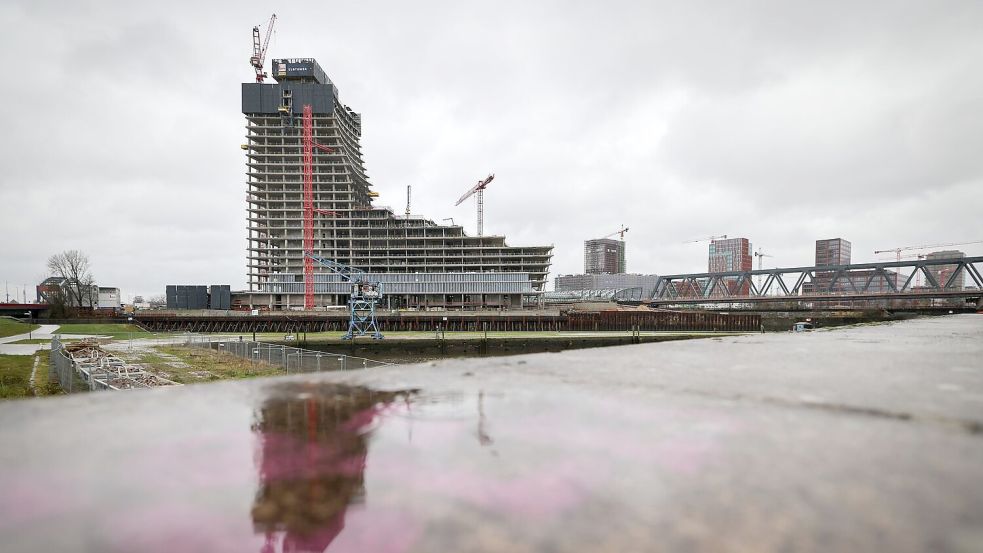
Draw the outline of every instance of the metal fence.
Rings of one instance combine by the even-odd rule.
[[[188,334],[185,341],[187,346],[228,353],[255,363],[262,363],[282,368],[288,374],[362,369],[393,365],[393,363],[382,362],[360,357],[322,352],[281,345],[244,340],[222,339],[204,335]]]
[[[57,335],[52,338],[49,359],[49,378],[57,380],[62,390],[67,393],[86,392],[92,389],[90,383],[76,369],[73,360],[65,354],[62,344]]]
[[[85,391],[108,390],[120,390],[180,385],[180,384],[146,371],[142,366],[131,364],[103,349],[96,340],[83,340],[67,344],[63,344],[59,336],[55,335],[52,340],[50,357],[49,355],[51,376],[57,379],[63,390],[69,393]]]

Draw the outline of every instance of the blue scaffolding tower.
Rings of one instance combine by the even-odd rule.
[[[348,302],[349,310],[349,324],[348,331],[342,338],[348,340],[358,337],[371,335],[372,339],[384,339],[379,329],[375,312],[376,306],[383,296],[383,289],[380,282],[370,282],[364,271],[320,257],[308,252],[306,255],[322,266],[340,275],[344,281],[350,284],[351,290]]]

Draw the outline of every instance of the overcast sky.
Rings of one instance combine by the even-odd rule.
[[[412,211],[439,221],[450,216],[474,233],[474,203],[452,204],[489,171],[497,175],[485,196],[485,234],[505,234],[510,245],[555,245],[551,277],[583,271],[583,240],[610,234],[625,224],[629,271],[664,274],[706,270],[707,244],[682,242],[714,235],[748,238],[767,253],[766,266],[811,265],[816,238],[842,237],[852,241],[854,262],[875,261],[874,249],[983,239],[983,2],[819,2],[573,1],[419,2],[331,1],[300,7],[298,2],[83,2],[7,0],[0,5],[1,43],[8,75],[0,91],[3,121],[0,139],[0,278],[17,288],[43,279],[47,256],[70,248],[87,252],[100,285],[122,287],[124,297],[161,294],[168,283],[245,285],[245,163],[239,83],[250,81],[251,27],[279,15],[268,57],[315,57],[338,87],[342,101],[363,115],[363,153],[380,204],[404,211],[406,185],[413,185]],[[983,243],[961,247],[969,254],[983,255]]]

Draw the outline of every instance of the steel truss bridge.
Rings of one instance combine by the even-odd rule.
[[[745,271],[667,275],[659,277],[651,302],[654,306],[729,302],[734,303],[795,302],[822,302],[854,300],[936,299],[945,298],[967,299],[980,298],[983,293],[983,277],[977,265],[983,263],[983,257],[958,258],[867,263],[859,264],[766,269]],[[947,275],[944,282],[939,282],[936,277],[944,270]],[[924,284],[916,285],[919,276],[924,279]],[[961,283],[967,286],[975,285],[975,289],[957,286]]]

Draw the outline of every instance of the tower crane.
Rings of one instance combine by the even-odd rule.
[[[684,241],[683,244],[702,242],[706,241],[710,241],[718,239],[727,239],[727,234],[723,235],[717,236],[712,236],[704,238],[694,240]]]
[[[971,241],[956,243],[950,243],[934,244],[918,246],[905,246],[896,248],[879,250],[874,251],[875,254],[888,253],[895,252],[897,261],[902,260],[901,252],[903,251],[927,249],[943,247],[979,244],[983,243],[983,240],[974,240],[976,241]]]
[[[763,252],[760,246],[757,251],[754,252],[754,256],[758,258],[758,270],[762,270],[762,262],[764,257],[774,257],[773,255],[769,254]]]
[[[614,232],[601,238],[606,239],[612,237],[617,234],[622,242],[624,239],[624,234],[628,232],[629,228],[622,225],[621,226],[620,230]]]
[[[455,203],[455,206],[459,205],[471,196],[476,194],[477,216],[477,236],[483,236],[483,193],[485,189],[495,176],[494,174],[490,174],[483,180],[479,181]]]
[[[260,25],[254,26],[252,31],[253,41],[253,45],[252,54],[250,58],[250,65],[254,68],[256,75],[256,82],[262,83],[267,75],[263,70],[269,41],[276,18],[275,12],[271,17],[268,24],[264,40],[260,43]]]
[[[757,251],[754,252],[754,256],[758,259],[758,271],[762,270],[763,266],[763,257],[774,257],[773,255],[769,254],[763,252],[760,246]],[[757,275],[757,285],[760,289],[762,283],[761,282],[762,275]]]

